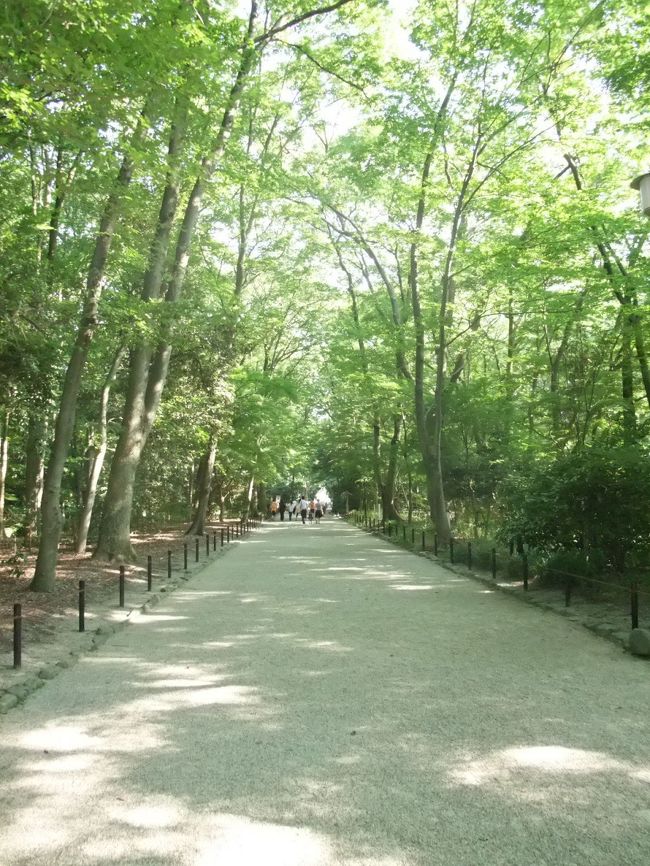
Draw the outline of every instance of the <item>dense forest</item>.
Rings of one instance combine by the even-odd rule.
[[[622,571],[644,567],[650,554],[650,326],[650,220],[640,211],[632,180],[650,169],[650,16],[647,2],[576,0],[240,0],[5,0],[0,11],[0,528],[39,552],[32,589],[52,589],[62,538],[100,558],[131,559],[131,531],[179,521],[199,535],[208,517],[264,512],[270,495],[328,488],[336,504],[387,519],[431,524],[443,544],[452,532],[517,544],[572,564]]]

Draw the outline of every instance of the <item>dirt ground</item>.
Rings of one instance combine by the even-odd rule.
[[[77,616],[79,580],[86,580],[86,597],[101,606],[110,598],[118,598],[119,564],[92,560],[92,548],[82,555],[74,554],[69,546],[62,546],[57,569],[57,579],[54,591],[47,593],[29,591],[29,585],[34,571],[37,547],[29,551],[6,544],[0,551],[0,656],[12,652],[13,604],[22,604],[23,630],[31,644],[54,642],[61,622]],[[194,537],[185,537],[185,526],[178,525],[145,534],[133,533],[132,542],[137,554],[137,562],[126,565],[127,589],[145,588],[147,579],[147,557],[151,555],[154,576],[167,576],[167,551],[172,549],[172,559],[175,568],[183,568],[183,545],[187,540],[189,562],[193,564],[195,557]],[[218,548],[220,544],[220,528],[238,523],[233,520],[223,524],[214,522],[208,525],[211,552],[216,532]],[[200,558],[205,557],[205,538],[200,540]]]

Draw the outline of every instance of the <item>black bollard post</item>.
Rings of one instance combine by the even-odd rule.
[[[389,521],[388,526],[388,536],[390,539],[392,532],[392,525]]]
[[[152,592],[152,556],[148,554],[147,561],[147,590]]]
[[[522,560],[523,574],[523,585],[524,591],[528,592],[528,582],[529,576],[528,559],[527,554],[523,554]]]
[[[213,552],[216,552],[217,548],[217,535],[215,531],[213,534]]]
[[[186,542],[185,542],[183,546],[184,567],[184,571],[188,571],[188,546]]]
[[[172,574],[172,551],[168,549],[167,556],[167,575],[169,580],[171,580]]]
[[[405,544],[406,540],[406,527],[403,523],[402,528],[402,533],[403,541]]]
[[[227,540],[226,538],[228,545],[230,542],[230,524],[228,524],[226,528]]]
[[[224,544],[224,530],[222,527],[220,530],[220,547],[223,548]]]
[[[632,629],[637,629],[639,626],[639,603],[638,586],[636,582],[633,582],[630,587],[631,591],[630,602],[631,600],[631,625]]]
[[[205,540],[206,544],[206,558],[209,558],[210,552],[210,542],[209,533],[206,532]]]
[[[565,586],[565,607],[569,607],[571,603],[572,592],[573,584],[572,578],[568,576]]]
[[[413,526],[411,529],[411,544],[414,545],[415,543],[415,529]]]
[[[199,540],[198,535],[195,540],[195,562],[199,563]]]
[[[468,569],[472,569],[472,545],[470,541],[468,541],[467,544],[467,565]]]
[[[434,535],[434,542],[433,551],[435,556],[439,555],[438,554],[438,536],[436,532]]]
[[[497,573],[497,561],[496,548],[492,548],[491,554],[491,558],[492,578],[496,581]]]
[[[450,563],[454,565],[454,540],[453,536],[450,536],[449,543],[449,549]]]
[[[120,565],[119,570],[119,607],[124,609],[125,603],[125,569],[124,565]]]
[[[422,531],[421,536],[421,547],[422,551],[425,551],[426,544],[425,543],[425,531]]]
[[[85,581],[80,579],[79,584],[78,612],[79,620],[79,632],[85,632]]]
[[[22,607],[20,603],[15,603],[13,609],[13,665],[14,669],[20,668],[22,664]]]

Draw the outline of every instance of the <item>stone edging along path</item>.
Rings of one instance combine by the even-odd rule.
[[[72,666],[86,653],[96,651],[108,638],[128,625],[135,616],[148,613],[160,602],[160,594],[172,592],[227,553],[236,544],[216,550],[215,554],[181,573],[173,574],[170,581],[166,579],[162,585],[150,593],[143,589],[129,591],[130,596],[137,592],[139,597],[136,603],[121,609],[104,598],[86,608],[86,631],[78,633],[76,615],[65,618],[57,629],[53,640],[36,644],[30,653],[29,638],[27,631],[23,656],[23,668],[16,670],[12,667],[10,657],[5,665],[0,665],[0,715],[5,714],[23,702],[30,694],[44,686],[46,682],[53,679],[62,671]]]
[[[607,605],[601,605],[602,615],[598,616],[581,615],[574,607],[566,607],[562,601],[555,601],[549,598],[536,597],[540,591],[533,590],[526,593],[518,586],[496,582],[488,575],[469,569],[466,565],[449,563],[430,552],[410,548],[392,540],[379,531],[371,533],[405,552],[425,558],[454,573],[477,581],[494,591],[500,591],[520,601],[564,617],[577,624],[581,625],[596,635],[616,644],[626,651],[630,650],[630,629],[625,630],[621,628],[621,624],[607,621]],[[360,531],[366,531],[360,527]]]

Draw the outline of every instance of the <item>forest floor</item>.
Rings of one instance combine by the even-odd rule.
[[[486,585],[511,594],[521,601],[544,608],[582,625],[600,636],[627,648],[631,627],[631,604],[629,583],[597,580],[592,584],[586,582],[581,585],[578,577],[567,602],[564,586],[549,586],[533,574],[527,591],[521,579],[508,579],[501,569],[495,581],[489,571],[478,567],[474,564],[470,570],[464,562],[449,563],[447,550],[439,557],[428,551],[423,552],[418,543],[410,544],[393,536],[388,542],[429,559],[458,574],[470,576],[481,581]],[[650,595],[647,580],[638,591],[639,606],[638,615],[640,628],[650,629]]]
[[[29,590],[36,559],[36,550],[17,549],[6,543],[0,553],[0,693],[49,664],[65,659],[68,654],[86,650],[89,641],[78,634],[78,587],[80,579],[86,583],[86,627],[88,635],[107,623],[120,623],[130,615],[130,610],[142,606],[150,596],[147,590],[147,557],[151,554],[154,592],[167,582],[167,552],[171,549],[174,575],[183,569],[183,543],[188,542],[188,564],[191,570],[196,568],[194,538],[185,536],[185,524],[147,533],[134,533],[131,540],[138,560],[125,566],[126,604],[124,610],[118,607],[119,564],[92,560],[92,551],[77,555],[63,544],[57,567],[57,578],[53,592],[33,592]],[[21,672],[11,669],[13,635],[13,606],[16,602],[21,604],[23,621],[23,655]],[[220,552],[220,529],[228,523],[211,523],[205,526],[211,537],[209,554],[213,556],[213,533],[217,533],[217,548]],[[199,562],[205,562],[205,542],[200,539]]]
[[[0,863],[17,866],[384,866],[638,866],[650,862],[650,753],[648,664],[572,623],[331,518],[319,527],[268,523],[209,564],[72,666],[0,720]]]

